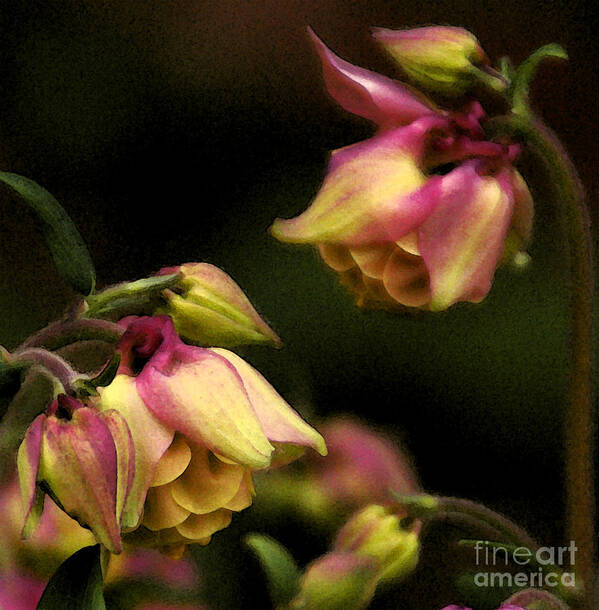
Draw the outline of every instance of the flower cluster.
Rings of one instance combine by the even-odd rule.
[[[378,307],[405,307],[442,310],[459,301],[479,302],[488,294],[496,268],[502,261],[521,257],[531,233],[533,211],[532,198],[524,181],[512,164],[520,148],[509,142],[490,141],[485,134],[486,113],[477,101],[468,102],[460,111],[443,111],[428,99],[399,82],[351,64],[336,56],[313,34],[329,93],[346,110],[377,123],[378,131],[371,139],[333,151],[323,186],[308,209],[293,220],[276,220],[270,231],[281,241],[314,244],[327,264],[340,274],[343,281],[356,293],[359,305]],[[449,79],[455,90],[458,74],[484,73],[469,60],[483,61],[484,55],[472,40],[449,29],[449,41],[442,38],[443,28],[424,29],[406,41],[399,33],[377,30],[375,37],[402,66],[411,65],[410,73],[421,74],[410,54],[416,44],[427,48],[427,65],[418,52],[420,69],[424,61],[430,74],[448,74],[447,66],[432,66],[444,54],[434,50],[449,45],[464,62],[452,61],[456,71]]]
[[[323,455],[327,452],[323,438],[301,418],[253,367],[231,351],[218,347],[199,347],[183,343],[170,316],[164,314],[148,316],[127,316],[120,321],[124,333],[116,348],[120,364],[110,384],[78,397],[61,393],[30,425],[18,453],[18,469],[25,510],[25,536],[33,530],[42,511],[46,493],[67,513],[93,532],[97,540],[113,553],[120,553],[125,545],[156,547],[177,557],[191,541],[207,545],[213,533],[229,525],[233,513],[251,505],[253,493],[252,472],[294,460],[309,446]],[[278,341],[229,277],[212,266],[189,265],[210,297],[198,303],[197,297],[186,320],[186,304],[175,305],[175,318],[181,327],[192,332],[196,323],[200,330],[194,336],[216,343],[221,329],[224,342],[239,341],[252,327],[250,342],[261,333],[273,344]],[[183,288],[193,291],[188,281]],[[176,297],[168,295],[169,304]]]

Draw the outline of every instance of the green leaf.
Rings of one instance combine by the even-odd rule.
[[[102,591],[102,573],[100,561],[100,544],[81,549],[64,561],[49,581],[37,606],[37,610],[55,610],[59,608],[63,610],[107,610]]]
[[[93,264],[87,248],[80,234],[70,218],[55,198],[41,186],[29,179],[14,173],[0,172],[0,180],[21,196],[23,201],[28,204],[35,214],[49,249],[60,274],[79,294],[88,295],[93,292],[95,285],[95,273]]]
[[[269,592],[274,606],[286,605],[299,593],[301,573],[289,551],[282,545],[270,536],[254,533],[246,536],[245,543],[257,556],[267,577]]]

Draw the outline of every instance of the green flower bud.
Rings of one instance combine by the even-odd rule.
[[[375,560],[380,566],[378,577],[378,581],[389,581],[403,578],[413,571],[418,562],[419,554],[419,541],[416,532],[403,529],[400,525],[400,518],[381,505],[369,505],[354,515],[337,534],[334,545],[334,551],[352,553],[358,556]]]
[[[487,57],[474,35],[462,28],[443,26],[432,26],[405,30],[394,30],[375,28],[374,36],[411,79],[417,84],[441,93],[457,95],[463,94],[475,81],[483,79],[491,88],[500,88],[504,86],[500,78],[482,70],[478,67],[488,65]]]

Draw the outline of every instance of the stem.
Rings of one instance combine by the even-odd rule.
[[[83,376],[72,368],[68,362],[56,354],[41,348],[25,348],[27,349],[19,350],[12,355],[14,365],[26,364],[25,365],[35,364],[46,370],[50,375],[57,379],[67,392],[71,389],[73,384],[77,379]]]
[[[79,341],[92,340],[100,340],[109,343],[117,343],[125,330],[117,324],[105,320],[91,319],[76,319],[72,320],[55,322],[28,338],[18,349],[21,350],[34,347],[55,350]]]
[[[434,519],[446,519],[450,521],[457,521],[470,527],[483,530],[498,541],[508,542],[534,550],[538,549],[538,545],[526,531],[504,516],[479,503],[459,498],[423,495],[410,496],[398,495],[397,497],[399,508],[407,511],[409,515],[417,519],[429,520]]]
[[[566,526],[569,539],[574,540],[579,550],[577,571],[585,586],[587,609],[595,610],[593,589],[594,575],[594,449],[593,445],[594,423],[591,386],[593,349],[592,344],[593,283],[592,244],[583,188],[574,167],[554,133],[531,114],[526,113],[520,117],[516,116],[510,121],[543,160],[551,173],[551,178],[556,186],[568,244],[571,291],[570,307],[571,319],[571,336],[569,406],[565,426]]]

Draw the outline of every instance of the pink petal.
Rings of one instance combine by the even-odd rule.
[[[263,468],[269,465],[273,448],[268,441],[253,410],[240,377],[235,369],[226,359],[210,350],[185,345],[180,343],[176,349],[160,351],[145,367],[137,379],[137,388],[148,409],[164,424],[186,436],[190,441],[205,446],[237,463],[254,468]]]
[[[61,420],[54,417],[47,418],[43,438],[39,473],[37,478],[46,482],[54,495],[67,513],[82,524],[90,528],[98,540],[112,552],[119,553],[121,549],[120,530],[116,512],[117,488],[117,454],[111,432],[103,420],[92,408],[80,408],[75,411],[70,421]]]
[[[431,279],[431,309],[438,310],[446,308],[459,300],[481,301],[490,289],[495,270],[501,255],[513,208],[512,193],[504,188],[505,180],[494,177],[477,175],[476,162],[467,162],[442,178],[442,200],[431,215],[420,228],[420,249]]]
[[[352,113],[370,120],[385,129],[408,124],[425,115],[438,112],[432,103],[405,85],[379,74],[354,65],[334,55],[309,27],[308,31],[315,45],[321,60],[324,79],[330,95],[345,109]]]
[[[321,435],[298,415],[265,379],[258,371],[234,353],[220,348],[212,348],[210,351],[226,359],[236,369],[242,380],[253,408],[268,439],[273,442],[296,445],[302,447],[311,447],[322,455],[326,455],[326,445]]]
[[[427,179],[419,167],[420,159],[431,130],[443,127],[446,121],[437,117],[426,117],[407,126],[380,134],[370,139],[334,152],[322,188],[309,208],[299,216],[290,220],[277,219],[271,229],[274,236],[283,241],[299,243],[313,243],[330,242],[354,246],[395,241],[417,228],[428,216],[437,202],[435,187],[438,177]]]

